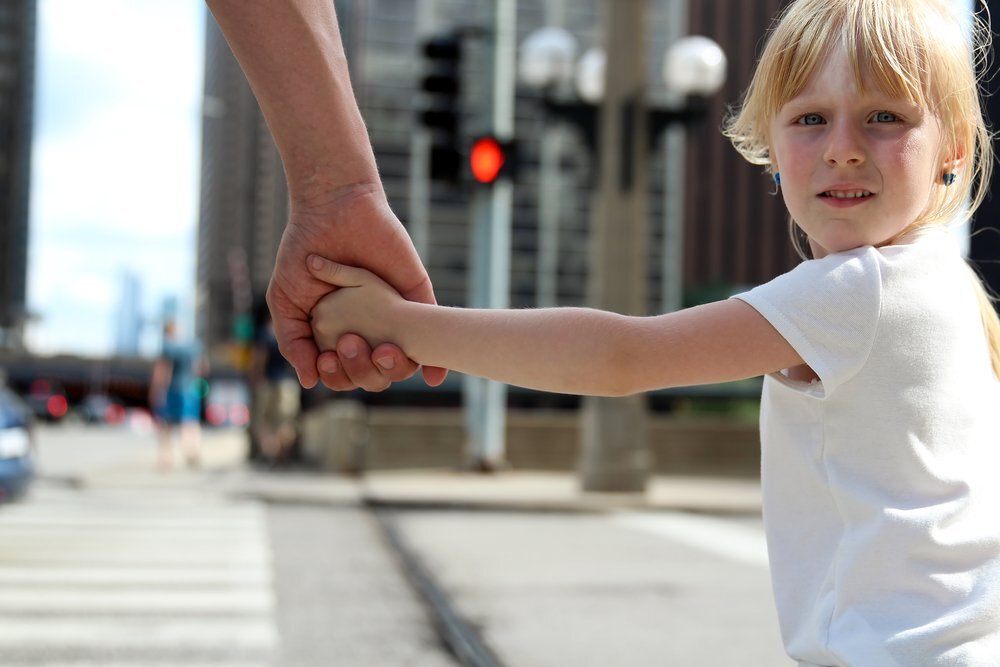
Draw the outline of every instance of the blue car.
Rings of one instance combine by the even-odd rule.
[[[17,498],[27,491],[34,476],[33,449],[33,417],[31,409],[13,392],[4,386],[0,386],[0,502],[6,502]]]

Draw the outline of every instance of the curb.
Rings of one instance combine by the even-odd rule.
[[[669,481],[663,489],[642,495],[584,494],[562,497],[557,494],[534,494],[529,490],[507,489],[501,493],[491,489],[481,493],[466,493],[459,490],[433,490],[431,481],[424,489],[416,489],[411,485],[396,488],[383,482],[371,484],[360,480],[341,480],[336,482],[309,476],[293,479],[242,478],[225,482],[227,493],[232,496],[282,504],[309,504],[339,506],[363,506],[376,510],[415,511],[459,511],[566,514],[605,514],[621,511],[675,511],[726,516],[755,516],[761,513],[759,499],[743,489],[734,490],[716,482],[717,488],[706,482],[703,490],[697,493],[681,488],[673,488]]]

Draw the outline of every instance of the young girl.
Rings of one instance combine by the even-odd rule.
[[[965,263],[946,225],[968,216],[985,195],[992,158],[975,73],[985,28],[973,29],[949,0],[796,0],[774,28],[742,106],[726,123],[726,133],[746,158],[771,170],[798,234],[805,236],[812,258],[771,282],[732,299],[645,319],[586,309],[468,310],[407,302],[370,272],[310,257],[313,274],[340,288],[312,312],[316,340],[329,349],[344,332],[356,332],[374,343],[394,341],[415,361],[542,390],[615,396],[662,387],[766,376],[761,411],[764,513],[776,600],[787,652],[804,665],[1000,665],[1000,326],[980,283]]]

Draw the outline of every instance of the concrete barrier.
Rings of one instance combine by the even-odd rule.
[[[351,400],[336,400],[304,413],[301,420],[301,445],[303,458],[323,471],[348,475],[360,475],[366,468],[365,456],[368,450],[368,412],[364,404]]]
[[[467,459],[462,411],[456,408],[366,408],[354,402],[337,400],[311,411],[304,418],[303,451],[308,458],[330,472],[348,473],[381,470],[461,467]],[[755,477],[759,475],[760,460],[758,426],[756,421],[717,417],[680,417],[652,414],[650,418],[650,444],[654,474],[671,474]],[[507,421],[507,461],[514,469],[553,471],[576,470],[579,442],[579,416],[574,411],[509,410]]]

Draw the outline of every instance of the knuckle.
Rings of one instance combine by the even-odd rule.
[[[386,390],[391,386],[392,382],[387,378],[381,378],[381,382],[374,383],[362,387],[367,391],[373,393],[380,393]]]
[[[335,374],[331,375],[327,374],[322,374],[320,376],[322,384],[331,390],[340,392],[353,390],[357,386],[339,374]]]

